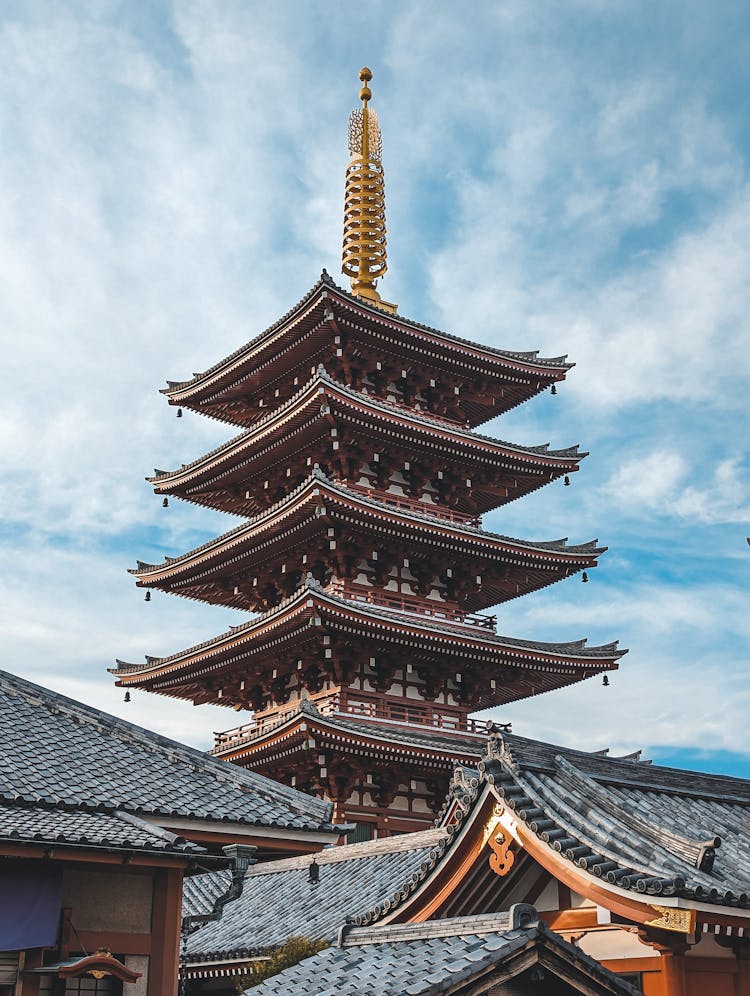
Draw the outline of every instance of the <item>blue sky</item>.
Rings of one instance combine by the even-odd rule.
[[[390,269],[381,290],[407,316],[498,347],[568,354],[577,364],[556,398],[545,394],[487,429],[521,443],[580,444],[591,453],[569,489],[556,485],[486,517],[487,528],[530,539],[598,539],[610,548],[587,586],[573,580],[500,608],[500,630],[510,636],[620,642],[631,649],[608,689],[595,682],[512,706],[501,714],[518,732],[586,748],[643,749],[652,758],[749,776],[748,593],[750,515],[747,394],[750,383],[750,114],[750,13],[745,2],[639,2],[376,3],[343,6],[320,2],[7,2],[0,13],[0,258],[4,277],[0,313],[5,378],[0,400],[3,667],[199,746],[237,721],[236,713],[135,694],[127,707],[105,671],[116,657],[132,661],[176,651],[242,620],[239,614],[157,594],[147,606],[125,571],[138,558],[157,563],[230,527],[234,520],[175,501],[166,511],[142,480],[155,467],[177,467],[228,437],[226,428],[190,414],[177,421],[157,389],[216,362],[289,309],[324,268],[338,274],[348,113],[356,104],[359,66],[370,65],[385,147]]]

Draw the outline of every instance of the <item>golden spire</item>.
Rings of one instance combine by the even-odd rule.
[[[387,270],[384,173],[381,161],[382,143],[377,113],[368,107],[372,94],[368,84],[372,78],[372,72],[366,66],[358,73],[362,86],[359,94],[363,107],[352,112],[349,119],[349,151],[352,158],[346,170],[346,180],[342,272],[351,279],[352,293],[382,308],[395,313],[397,306],[381,300],[376,288],[377,281]]]

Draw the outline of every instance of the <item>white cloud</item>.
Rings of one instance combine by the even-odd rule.
[[[608,498],[637,515],[646,510],[663,509],[666,499],[671,499],[688,470],[685,459],[677,452],[660,450],[627,462],[620,467],[603,489]]]
[[[630,515],[643,517],[647,513],[676,517],[698,523],[750,522],[750,481],[741,457],[735,456],[721,460],[712,467],[706,467],[706,459],[694,461],[692,466],[681,454],[672,450],[658,450],[624,462],[600,489],[600,499],[614,504]]]
[[[519,706],[541,726],[588,741],[635,736],[627,717],[640,716],[664,738],[719,738],[719,702],[728,702],[727,739],[739,745],[746,631],[731,621],[741,616],[741,558],[734,554],[721,582],[684,593],[660,585],[665,561],[692,579],[707,569],[707,552],[747,515],[746,441],[734,423],[743,412],[749,365],[750,190],[743,179],[747,149],[731,109],[716,96],[724,75],[705,62],[702,37],[691,37],[689,74],[682,63],[679,11],[665,38],[641,45],[647,26],[628,6],[587,2],[549,9],[513,2],[466,12],[423,2],[348,10],[345,18],[325,5],[180,2],[133,15],[128,5],[79,6],[32,0],[0,14],[0,122],[6,142],[0,165],[0,324],[5,378],[0,403],[2,479],[3,554],[15,570],[4,577],[1,629],[6,665],[111,709],[126,709],[104,670],[113,658],[168,653],[222,630],[228,619],[220,610],[158,596],[147,610],[124,570],[135,561],[179,552],[236,521],[177,503],[163,511],[141,479],[155,466],[173,468],[226,439],[232,429],[188,414],[179,422],[156,392],[163,383],[209,366],[285,312],[326,266],[336,273],[341,233],[346,116],[356,102],[358,68],[367,60],[375,71],[374,94],[384,127],[391,269],[381,290],[409,315],[496,346],[569,354],[578,364],[554,408],[542,397],[493,429],[503,438],[597,446],[572,488],[549,489],[490,517],[493,528],[523,535],[622,538],[602,569],[604,599],[562,585],[503,610],[518,636],[564,639],[574,627],[602,642],[620,636],[633,647],[603,710],[598,692],[588,686]],[[128,714],[185,738],[201,738],[238,718],[137,695]],[[704,674],[713,684],[697,709],[690,689]],[[626,585],[634,565],[645,585],[636,592]],[[722,36],[723,62],[737,52],[731,37]],[[684,524],[706,527],[688,541]],[[725,642],[710,644],[712,625]],[[679,726],[679,708],[694,720]]]

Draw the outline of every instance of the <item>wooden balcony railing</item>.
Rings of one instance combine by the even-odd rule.
[[[481,520],[478,516],[465,513],[444,506],[423,501],[407,496],[372,488],[350,481],[342,482],[349,489],[388,505],[421,514],[427,514],[453,522],[477,527],[481,527]]]
[[[342,701],[340,694],[321,693],[310,697],[322,715],[337,715],[350,718],[364,718],[384,720],[388,722],[434,730],[484,735],[486,730],[486,722],[474,720],[464,714],[439,711],[432,704],[409,701],[395,702],[381,699],[349,701]],[[215,743],[212,753],[219,753],[261,737],[284,723],[298,708],[296,701],[287,708],[268,716],[255,718],[236,728],[214,733]]]
[[[328,590],[337,595],[351,600],[392,609],[421,616],[427,616],[437,621],[445,621],[462,625],[495,630],[497,619],[495,615],[479,613],[467,613],[435,600],[421,596],[407,595],[378,588],[370,588],[347,580],[335,579],[328,586]]]

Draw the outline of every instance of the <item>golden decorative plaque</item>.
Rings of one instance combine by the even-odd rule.
[[[695,932],[696,916],[696,910],[673,907],[665,907],[658,905],[650,904],[650,908],[659,915],[655,919],[646,921],[646,925],[656,927],[665,930],[689,934]]]

